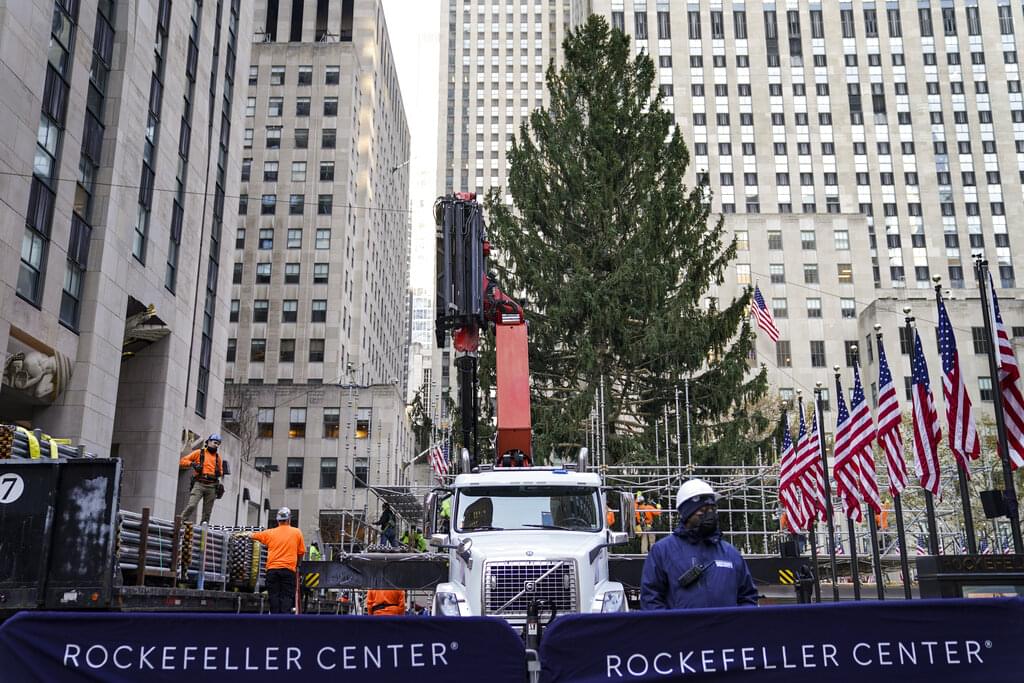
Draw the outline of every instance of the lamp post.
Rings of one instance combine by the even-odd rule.
[[[279,466],[274,464],[267,464],[263,465],[257,466],[254,468],[261,473],[260,482],[260,490],[258,506],[258,513],[257,526],[262,527],[263,499],[263,488],[264,480],[269,477],[271,473],[279,471]]]

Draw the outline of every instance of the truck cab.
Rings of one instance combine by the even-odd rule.
[[[628,542],[632,535],[633,502],[631,496],[603,490],[600,475],[556,467],[486,468],[456,476],[450,487],[427,494],[425,517],[432,545],[449,553],[449,580],[436,587],[432,613],[449,616],[499,616],[518,626],[525,621],[530,604],[536,602],[541,613],[616,612],[628,610],[622,583],[609,580],[608,548]],[[618,503],[614,524],[609,526],[609,497]],[[442,517],[440,503],[449,496],[448,517]]]

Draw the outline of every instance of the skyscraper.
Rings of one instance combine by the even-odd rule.
[[[250,24],[239,0],[142,0],[29,0],[5,4],[0,16],[0,118],[4,132],[0,148],[0,243],[4,246],[0,282],[0,346],[5,358],[0,421],[13,421],[79,442],[99,454],[121,456],[126,468],[121,504],[132,510],[149,505],[157,517],[174,515],[179,451],[220,427],[230,252],[221,236],[235,224],[240,130],[237,124],[240,69],[248,61]]]
[[[692,153],[691,183],[705,175],[713,192],[712,209],[723,214],[741,249],[724,285],[711,296],[728,298],[757,282],[783,333],[776,345],[761,337],[753,364],[765,363],[773,386],[789,397],[801,386],[807,394],[834,363],[848,367],[858,355],[872,363],[868,338],[876,321],[895,338],[905,304],[917,309],[932,297],[933,275],[954,291],[975,288],[970,254],[985,250],[999,286],[1015,291],[1021,256],[1012,248],[1024,210],[1024,106],[1018,60],[1024,17],[1020,3],[961,0],[865,2],[598,0],[567,5],[450,0],[442,20],[447,76],[441,87],[440,188],[481,192],[505,184],[505,148],[521,122],[543,97],[543,68],[565,31],[592,11],[632,37],[634,49],[651,55],[657,69],[657,86],[665,107],[673,112]],[[909,364],[893,371],[909,378]],[[921,310],[918,322],[935,321]]]
[[[408,166],[410,138],[383,11],[379,0],[299,1],[258,0],[254,5],[252,61],[248,71],[239,207],[230,308],[231,333],[228,345],[229,419],[254,408],[258,419],[245,429],[257,429],[256,463],[278,465],[278,473],[270,475],[269,504],[298,510],[303,528],[313,528],[318,509],[364,510],[369,501],[364,488],[395,477],[407,444],[401,379],[405,375],[407,327],[405,321],[408,268]]]

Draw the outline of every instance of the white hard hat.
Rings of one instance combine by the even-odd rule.
[[[714,496],[715,500],[719,500],[721,496],[717,494],[707,482],[699,479],[690,479],[682,484],[678,490],[676,498],[676,507],[677,509],[686,501],[697,496],[703,496],[707,495]]]
[[[278,509],[276,516],[277,521],[290,521],[291,517],[291,509],[285,506]]]

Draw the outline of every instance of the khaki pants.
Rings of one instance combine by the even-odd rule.
[[[188,504],[182,513],[183,521],[194,522],[200,501],[203,503],[203,511],[202,522],[209,522],[216,497],[217,485],[212,483],[194,482],[191,490]]]

